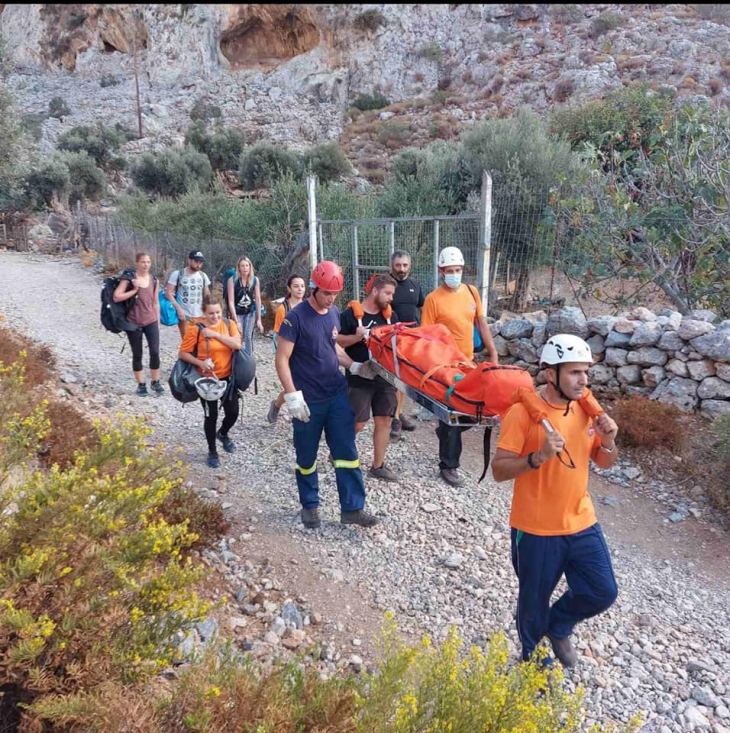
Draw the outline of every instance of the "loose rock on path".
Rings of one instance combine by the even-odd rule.
[[[497,486],[489,477],[479,485],[472,474],[463,490],[448,488],[437,478],[435,423],[422,421],[415,432],[389,448],[388,461],[402,479],[394,485],[366,478],[368,508],[382,518],[372,531],[340,526],[334,472],[329,466],[324,441],[319,456],[323,525],[319,531],[304,530],[299,520],[290,423],[285,409],[274,427],[265,421],[270,400],[279,392],[269,340],[256,339],[259,393],[245,396],[242,419],[231,431],[238,450],[233,456],[221,452],[221,469],[208,470],[200,405],[182,407],[169,396],[136,398],[128,345],[121,354],[122,339],[102,329],[99,320],[100,275],[82,268],[76,259],[0,252],[0,310],[9,326],[52,347],[67,390],[96,414],[134,413],[146,418],[154,430],[154,439],[180,449],[196,489],[221,500],[234,527],[217,552],[207,553],[210,564],[228,569],[228,578],[241,582],[240,615],[228,621],[231,629],[244,628],[255,618],[265,638],[242,646],[259,657],[275,646],[296,649],[314,625],[329,639],[321,655],[334,666],[358,667],[373,660],[373,642],[385,609],[394,609],[401,628],[408,634],[428,633],[441,639],[453,623],[468,642],[482,643],[495,631],[504,630],[517,656],[518,642],[513,619],[517,586],[509,557],[509,484]],[[645,730],[665,733],[695,730],[730,731],[730,595],[727,565],[706,574],[702,563],[664,560],[620,540],[620,534],[604,523],[620,593],[617,603],[606,613],[579,626],[576,637],[581,662],[568,676],[568,684],[586,687],[586,707],[593,718],[626,721],[635,711],[645,711]],[[162,328],[162,367],[165,380],[177,354],[178,328]],[[613,485],[611,502],[596,502],[599,520],[632,498],[628,489]],[[362,464],[368,468],[372,451],[370,427],[358,439]],[[728,534],[715,526],[716,544],[728,559]],[[469,445],[481,441],[476,429],[467,433]],[[251,604],[251,586],[259,588],[257,605]],[[277,601],[267,600],[267,593],[280,590]],[[198,635],[212,634],[206,626]]]

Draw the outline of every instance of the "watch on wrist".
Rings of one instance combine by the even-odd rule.
[[[531,469],[535,469],[539,468],[539,464],[537,465],[534,464],[533,461],[534,452],[530,452],[527,456],[527,461],[528,465]]]

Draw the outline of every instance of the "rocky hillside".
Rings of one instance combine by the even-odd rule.
[[[506,115],[522,104],[541,111],[560,103],[590,99],[623,84],[644,80],[657,88],[669,84],[682,96],[702,96],[724,105],[730,100],[730,11],[723,5],[535,5],[531,4],[351,5],[49,5],[0,5],[0,24],[9,72],[6,81],[24,114],[42,115],[53,97],[62,96],[71,111],[66,118],[45,118],[39,132],[42,149],[49,150],[60,132],[72,126],[101,120],[137,128],[134,72],[135,58],[139,74],[144,139],[129,143],[127,153],[182,141],[193,103],[202,99],[221,108],[224,123],[241,128],[250,140],[266,138],[296,146],[340,138],[352,159],[372,181],[382,177],[384,154],[404,146],[454,136],[464,127],[485,116]],[[350,105],[360,94],[382,93],[391,104],[378,110],[359,114]]]

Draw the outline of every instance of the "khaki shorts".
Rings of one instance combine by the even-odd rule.
[[[364,423],[370,419],[371,413],[375,417],[393,417],[397,407],[397,390],[383,381],[376,378],[372,386],[363,387],[359,386],[348,386],[348,396],[350,404],[355,416],[355,422]]]

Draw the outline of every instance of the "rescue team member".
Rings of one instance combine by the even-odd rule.
[[[203,302],[210,297],[210,279],[202,270],[205,260],[203,253],[198,250],[194,250],[189,253],[187,266],[182,270],[176,270],[170,274],[165,289],[165,295],[172,304],[178,316],[179,321],[178,326],[181,338],[185,337],[186,329],[186,321],[194,321],[203,317]]]
[[[424,303],[424,296],[420,284],[410,277],[411,265],[411,259],[410,254],[402,250],[397,250],[391,255],[390,262],[391,276],[396,280],[396,289],[392,303],[392,308],[399,316],[400,321],[406,323],[413,322],[417,326],[420,322],[420,310]],[[390,438],[396,440],[401,439],[401,430],[414,431],[417,425],[413,419],[402,413],[403,405],[406,398],[404,392],[396,391],[398,401],[395,414],[391,426]]]
[[[136,394],[141,397],[148,396],[143,365],[143,337],[146,338],[149,352],[149,361],[151,388],[155,394],[160,395],[165,391],[160,382],[160,346],[159,329],[160,309],[158,297],[159,281],[151,274],[151,256],[144,252],[138,252],[135,258],[136,268],[132,279],[123,278],[113,293],[114,302],[122,302],[132,298],[136,298],[127,315],[127,320],[138,326],[138,330],[126,332],[132,351],[132,362],[133,374],[137,384]]]
[[[618,593],[608,549],[587,488],[590,460],[603,469],[615,464],[618,453],[615,442],[618,429],[615,421],[605,414],[591,419],[577,402],[587,386],[592,357],[589,345],[577,336],[561,333],[550,338],[541,352],[541,366],[546,368],[547,384],[539,390],[547,416],[556,432],[550,433],[530,418],[524,405],[519,402],[512,406],[503,420],[491,470],[497,482],[515,479],[510,517],[512,562],[519,581],[517,627],[522,645],[522,659],[528,660],[543,636],[547,635],[554,653],[564,666],[572,667],[578,658],[569,637],[577,623],[603,612],[613,604]],[[564,573],[569,589],[550,607],[551,594]]]
[[[302,302],[306,291],[306,284],[304,278],[298,275],[292,275],[288,278],[286,286],[287,293],[283,302],[276,311],[275,320],[273,328],[273,336],[274,352],[276,352],[278,335],[282,323],[287,313]],[[276,422],[280,410],[284,403],[285,392],[282,390],[274,401],[272,400],[267,416],[268,422],[272,424]]]
[[[285,400],[292,419],[297,464],[295,473],[302,510],[301,519],[306,528],[320,527],[318,477],[316,459],[323,429],[334,464],[341,511],[341,523],[370,527],[377,523],[376,517],[364,511],[365,488],[355,443],[354,416],[347,397],[347,383],[339,368],[340,364],[363,377],[374,376],[371,367],[356,364],[336,342],[340,324],[339,311],[334,305],[336,295],[344,288],[344,278],[340,267],[332,261],[322,261],[313,269],[310,285],[313,289],[309,297],[287,314],[280,327],[275,363],[278,375],[285,392]]]
[[[374,424],[373,441],[373,460],[368,476],[395,483],[399,478],[384,462],[393,417],[397,404],[397,390],[378,375],[373,379],[365,379],[347,370],[347,377],[349,402],[355,414],[355,430],[358,434],[366,425],[372,412]],[[390,323],[398,322],[399,318],[392,309],[391,303],[396,287],[396,282],[389,274],[385,273],[375,277],[372,281],[369,292],[362,304],[354,303],[342,312],[340,332],[336,341],[356,363],[369,362],[367,342],[371,329]]]
[[[442,324],[447,326],[459,348],[470,361],[473,357],[474,349],[473,341],[474,335],[473,330],[476,323],[491,362],[498,363],[498,357],[488,324],[485,320],[478,289],[461,283],[464,263],[463,253],[456,247],[446,247],[439,253],[438,264],[439,273],[443,278],[444,284],[426,296],[422,312],[422,325]],[[450,426],[440,421],[436,431],[439,441],[439,465],[441,478],[451,486],[460,487],[464,482],[458,471],[462,449],[461,433],[470,426]]]
[[[203,318],[200,325],[205,326],[201,331],[195,323],[189,324],[178,353],[180,359],[194,365],[202,377],[213,377],[219,380],[230,380],[234,353],[242,348],[242,340],[235,320],[230,319],[228,327],[222,316],[222,305],[216,298],[206,299]],[[216,447],[216,438],[221,441],[225,451],[229,453],[235,452],[235,445],[228,435],[228,431],[234,426],[239,414],[239,405],[237,389],[227,389],[213,399],[209,396],[205,397],[199,392],[204,411],[204,431],[208,446],[208,466],[215,469],[221,465]],[[224,417],[220,430],[216,432],[219,397],[224,413]],[[197,358],[192,352],[196,351],[197,344]]]

